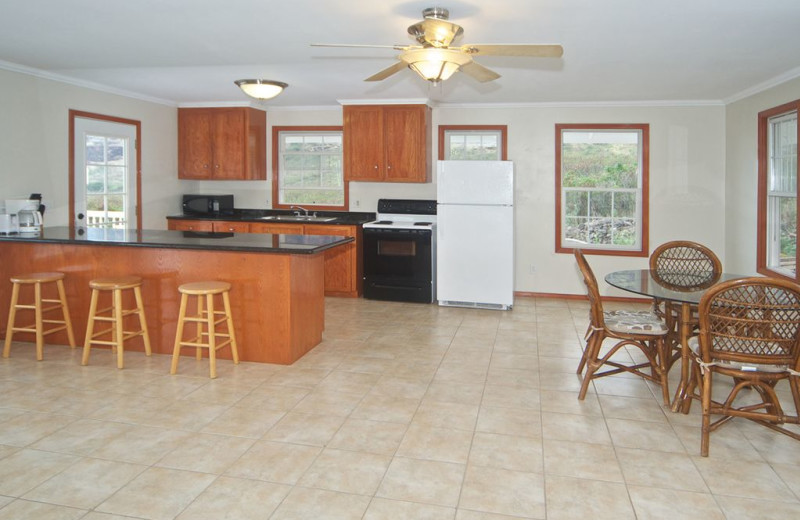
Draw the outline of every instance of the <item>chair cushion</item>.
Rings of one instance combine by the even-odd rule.
[[[718,367],[746,372],[782,373],[788,371],[789,366],[785,365],[746,363],[722,360],[718,360],[713,363]],[[699,338],[695,336],[689,339],[689,347],[694,355],[701,360],[700,351]]]
[[[604,319],[606,327],[613,332],[633,334],[659,335],[663,335],[668,332],[668,328],[663,320],[650,311],[612,310],[614,311],[604,311]]]

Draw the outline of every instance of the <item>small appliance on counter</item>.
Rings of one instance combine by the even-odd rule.
[[[232,215],[234,206],[234,198],[233,194],[219,195],[184,194],[182,201],[182,210],[184,215],[191,216],[211,216]]]
[[[8,221],[10,230],[7,234],[19,233],[21,235],[33,236],[41,233],[43,223],[42,214],[40,211],[41,203],[40,199],[7,199],[5,202],[5,210],[8,215],[13,216]],[[1,219],[0,231],[4,228],[6,219]]]
[[[16,235],[18,232],[17,219],[17,215],[15,214],[0,213],[0,235],[6,236],[9,235]]]

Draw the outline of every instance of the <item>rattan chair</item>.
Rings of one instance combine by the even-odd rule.
[[[722,272],[722,264],[714,252],[704,245],[690,241],[671,241],[661,245],[654,250],[649,259],[649,266],[654,278],[658,279],[659,283],[676,291],[687,290],[693,290],[710,287],[718,281]],[[653,310],[656,314],[665,319],[669,331],[667,342],[670,350],[677,350],[671,357],[669,366],[680,358],[679,343],[678,318],[680,310],[671,302],[654,298]],[[690,325],[696,329],[697,323],[697,306],[693,305],[691,311],[692,320]]]
[[[668,370],[665,347],[666,325],[664,321],[650,311],[628,311],[622,310],[604,311],[600,297],[596,279],[588,263],[580,250],[576,249],[574,253],[586,285],[591,306],[590,311],[590,324],[587,334],[585,348],[577,372],[582,373],[586,368],[578,398],[584,400],[590,381],[598,378],[626,372],[636,375],[661,385],[665,406],[670,404],[667,374]],[[623,361],[628,353],[624,351],[615,357],[619,350],[628,346],[637,347],[646,358],[647,362],[629,364]],[[616,340],[613,346],[607,350],[601,349],[606,338]],[[599,371],[605,365],[607,370]]]
[[[710,433],[734,417],[745,418],[800,440],[800,429],[793,431],[784,427],[784,423],[799,424],[800,396],[800,286],[784,280],[760,277],[742,279],[721,283],[708,291],[699,304],[700,335],[689,343],[693,350],[692,380],[688,389],[690,396],[699,386],[702,411],[701,456],[708,456]],[[796,415],[788,415],[784,412],[775,389],[776,383],[786,379],[790,386]],[[717,376],[732,377],[732,388],[723,402],[712,400],[712,393]],[[687,413],[692,400],[686,399],[683,411]],[[754,398],[760,398],[760,402],[754,404]],[[712,415],[721,417],[712,421]]]

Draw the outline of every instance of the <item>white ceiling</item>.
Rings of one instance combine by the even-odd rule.
[[[240,78],[264,78],[287,82],[290,88],[265,106],[332,106],[339,100],[429,99],[438,104],[499,104],[597,102],[716,102],[730,100],[761,85],[800,76],[800,0],[395,0],[132,0],[125,2],[89,0],[5,0],[0,3],[0,62],[0,67],[49,74],[171,104],[244,103],[250,101],[232,82]],[[363,79],[392,64],[397,51],[389,49],[312,48],[309,43],[412,44],[405,28],[422,19],[421,10],[434,5],[449,8],[451,20],[465,28],[461,43],[562,43],[565,52],[561,59],[482,57],[475,60],[501,74],[501,78],[483,85],[460,73],[438,86],[431,86],[408,69],[378,83],[366,83]]]

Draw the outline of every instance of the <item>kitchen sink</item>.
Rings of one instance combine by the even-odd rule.
[[[270,215],[268,216],[260,217],[260,220],[264,220],[286,222],[328,222],[336,219],[338,217],[327,217],[307,215]]]

